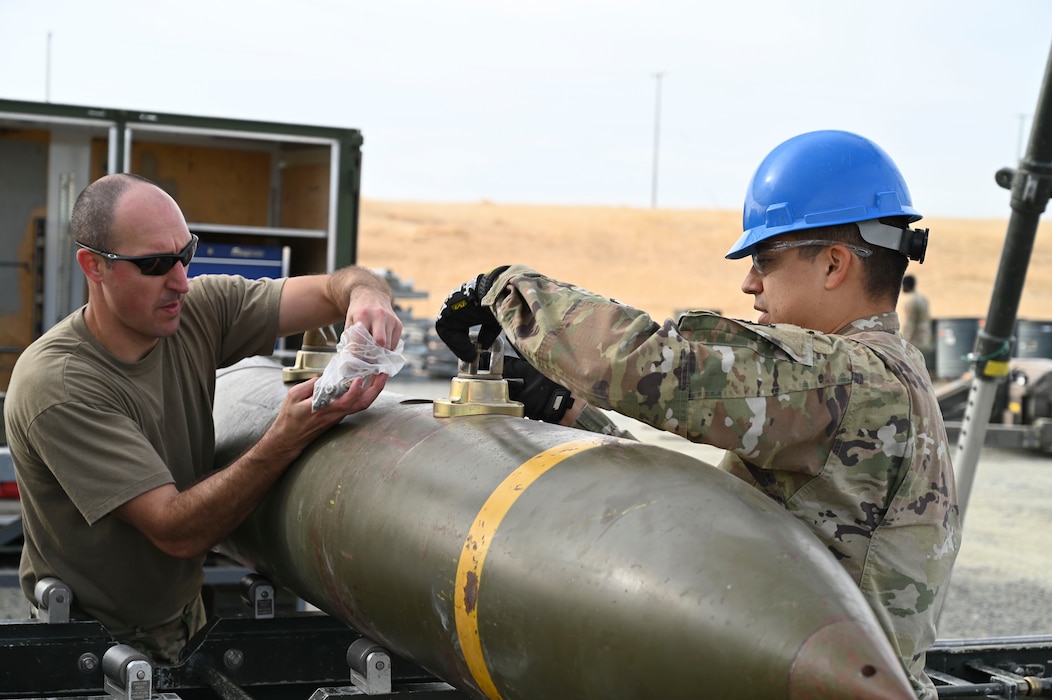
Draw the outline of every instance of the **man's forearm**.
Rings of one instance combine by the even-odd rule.
[[[149,494],[156,519],[146,533],[158,548],[172,556],[186,558],[202,556],[236,529],[260,503],[267,492],[299,453],[299,449],[289,449],[288,444],[266,435],[261,440],[228,466],[210,474],[182,492],[171,486],[159,489],[157,494]]]
[[[393,295],[386,281],[367,269],[351,266],[326,275],[293,276],[285,280],[280,302],[279,334],[285,336],[341,322],[351,322],[361,319],[373,331],[386,330],[386,325],[372,323],[372,319],[387,319],[392,323],[396,318],[393,310]]]
[[[393,293],[388,283],[382,278],[368,269],[356,266],[350,266],[335,271],[328,276],[326,287],[326,293],[331,302],[337,307],[341,314],[345,313],[354,300],[371,294],[385,297],[389,302],[393,302]]]

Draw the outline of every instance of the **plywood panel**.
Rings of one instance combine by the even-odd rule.
[[[44,144],[46,145],[50,143],[50,132],[46,130],[0,127],[0,139],[7,140],[32,141]]]
[[[91,144],[91,153],[89,169],[90,173],[90,181],[92,182],[108,174],[108,140],[104,138],[93,138]]]
[[[282,171],[281,204],[280,226],[289,228],[326,229],[328,224],[330,166],[326,163],[285,166]]]
[[[32,211],[32,216],[25,226],[24,234],[15,248],[13,264],[5,267],[4,273],[13,277],[17,290],[16,303],[12,304],[9,312],[0,314],[0,347],[5,348],[0,353],[0,392],[7,389],[14,364],[23,349],[36,339],[38,332],[38,296],[41,281],[37,274],[36,242],[37,234],[36,219],[44,219],[46,209],[41,207]]]
[[[166,143],[134,142],[132,149],[132,171],[154,181],[176,199],[188,221],[228,225],[269,226],[270,177],[271,157],[270,152],[218,148]]]

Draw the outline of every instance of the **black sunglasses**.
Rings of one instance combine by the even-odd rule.
[[[139,256],[131,256],[119,255],[94,248],[79,242],[75,242],[78,246],[113,261],[127,261],[136,265],[144,276],[160,276],[169,272],[177,262],[181,262],[187,268],[195,254],[199,239],[197,235],[191,234],[191,241],[177,254],[162,254]]]

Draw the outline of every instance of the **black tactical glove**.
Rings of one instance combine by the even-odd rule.
[[[473,362],[477,355],[475,345],[471,340],[469,333],[471,327],[481,325],[478,337],[478,344],[484,348],[490,348],[502,330],[491,310],[481,304],[481,300],[490,289],[498,276],[509,267],[503,266],[469,280],[452,291],[443,304],[435,323],[436,332],[442,340],[459,359],[465,362]]]
[[[573,403],[570,390],[548,379],[525,360],[506,354],[503,360],[503,377],[508,382],[510,399],[524,403],[524,413],[527,418],[558,424]]]

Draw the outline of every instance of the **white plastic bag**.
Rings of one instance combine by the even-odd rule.
[[[393,351],[377,344],[363,324],[359,322],[344,330],[336,346],[336,352],[314,387],[312,405],[312,410],[317,410],[346,393],[353,378],[378,374],[396,375],[404,366],[405,360],[402,354],[404,343],[401,339]]]

